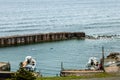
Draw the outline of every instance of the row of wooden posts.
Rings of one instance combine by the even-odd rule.
[[[80,38],[85,38],[85,33],[83,32],[61,32],[57,33],[50,33],[40,34],[42,33],[38,34],[34,34],[24,35],[20,35],[5,37],[0,37],[0,47],[13,46],[21,45],[35,43],[43,42],[50,41],[64,40],[69,39],[78,38],[82,39]]]

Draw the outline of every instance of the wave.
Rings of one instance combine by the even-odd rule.
[[[0,31],[1,32],[18,32],[29,31],[34,31],[39,29],[27,29],[19,30],[21,29],[17,30],[10,30]]]
[[[113,21],[115,22],[101,22],[97,23],[99,22],[90,24],[88,25],[109,25],[113,24],[111,25],[116,24],[120,24],[120,22],[119,22]]]

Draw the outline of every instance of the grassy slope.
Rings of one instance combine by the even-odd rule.
[[[94,78],[98,78],[111,77],[117,77],[119,75],[113,74],[103,73],[99,73],[91,76],[76,76],[62,77],[47,77],[37,78],[37,80],[66,80],[77,79],[81,79]]]

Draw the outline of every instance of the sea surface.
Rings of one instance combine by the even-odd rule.
[[[120,35],[120,0],[0,0],[0,37],[5,36],[19,35],[30,34],[41,33],[60,32],[84,32],[88,35],[96,36],[101,35]],[[14,47],[0,48],[0,61],[6,61],[11,63],[11,70],[14,71],[18,70],[19,66],[19,63],[24,60],[25,57],[29,55],[34,57],[36,59],[37,63],[37,70],[41,72],[44,76],[55,76],[60,73],[61,67],[61,62],[63,62],[64,68],[69,69],[84,69],[89,57],[93,56],[98,57],[99,60],[101,57],[101,52],[102,54],[101,47],[104,46],[105,48],[105,56],[106,56],[111,52],[120,52],[120,36],[115,38],[105,39],[93,40],[89,39],[81,40],[70,40],[64,41],[50,42],[37,44]]]

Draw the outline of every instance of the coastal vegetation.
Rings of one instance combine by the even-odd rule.
[[[111,73],[97,73],[99,74],[95,74],[90,76],[75,76],[61,77],[40,77],[35,80],[70,80],[75,79],[73,80],[77,79],[76,80],[80,79],[84,79],[97,78],[101,78],[114,77],[118,77],[120,75],[118,75],[114,73],[115,74]]]
[[[70,80],[75,79],[73,80],[77,79],[76,80],[80,79],[84,79],[97,78],[101,78],[114,77],[118,77],[119,75],[111,73],[97,73],[99,74],[95,74],[90,76],[75,76],[61,77],[43,77],[35,79],[37,80]]]
[[[10,80],[36,80],[36,76],[31,72],[27,70],[23,69],[25,68],[21,68],[14,74],[13,74],[11,79],[7,79]]]
[[[32,74],[33,73],[23,69],[19,69],[15,75],[13,75],[11,79],[5,79],[8,80],[74,80],[72,79],[76,80],[81,79],[85,79],[98,78],[106,78],[110,77],[108,78],[113,77],[119,77],[120,75],[120,74],[116,73],[108,73],[102,72],[104,73],[99,73],[91,75],[87,75],[77,76],[72,76],[62,77],[58,76],[54,77],[36,77]]]

